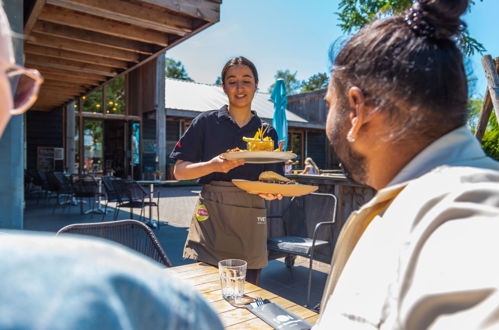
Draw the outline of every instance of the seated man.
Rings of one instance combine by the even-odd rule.
[[[321,316],[316,328],[329,329],[466,329],[498,328],[499,266],[497,262],[499,223],[499,163],[486,156],[477,140],[466,127],[467,115],[467,80],[461,52],[456,43],[463,24],[460,18],[468,6],[468,0],[419,0],[404,14],[376,21],[363,28],[346,43],[334,59],[330,84],[326,98],[329,107],[327,134],[346,172],[355,180],[379,190],[377,195],[348,219],[338,238],[321,306]]]
[[[96,239],[60,237],[49,235],[10,231],[0,233],[0,329],[223,329],[220,320],[204,299],[192,288],[182,283],[175,275],[129,250]],[[0,96],[0,137],[11,115],[25,112],[35,101],[39,85],[42,80],[38,72],[15,65],[8,21],[0,2]],[[19,79],[12,79],[14,71]],[[15,88],[10,88],[13,80],[16,84]],[[11,89],[19,91],[12,95]]]

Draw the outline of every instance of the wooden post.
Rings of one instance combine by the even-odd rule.
[[[156,90],[155,95],[155,109],[156,131],[156,146],[157,144],[156,156],[158,160],[157,166],[159,168],[155,169],[161,171],[162,180],[166,178],[166,162],[167,158],[166,141],[166,125],[165,102],[165,55],[157,56],[156,63],[156,82],[155,86]]]
[[[484,69],[488,85],[488,91],[490,94],[491,101],[497,118],[499,119],[499,76],[496,64],[490,55],[485,55],[487,56],[482,57],[482,65]]]
[[[66,138],[65,147],[66,145],[65,163],[69,174],[73,174],[74,170],[75,156],[75,112],[74,105],[77,104],[73,101],[68,104],[65,108],[66,120]]]

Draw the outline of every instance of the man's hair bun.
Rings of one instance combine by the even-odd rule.
[[[449,39],[458,34],[465,29],[465,23],[460,19],[461,15],[465,12],[469,4],[469,0],[416,0],[411,8],[406,12],[405,21],[414,32],[419,35],[438,40],[445,39]]]

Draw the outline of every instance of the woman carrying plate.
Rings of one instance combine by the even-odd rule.
[[[261,268],[267,266],[267,232],[265,199],[275,199],[274,195],[252,195],[234,186],[230,180],[239,179],[257,181],[260,173],[264,171],[273,171],[283,175],[283,163],[271,164],[245,164],[244,160],[226,160],[219,155],[233,148],[247,149],[242,137],[253,137],[258,129],[264,128],[265,134],[274,140],[274,148],[278,147],[277,134],[273,127],[263,124],[256,112],[251,110],[252,101],[258,85],[258,76],[256,68],[252,62],[243,57],[236,57],[227,62],[222,71],[222,87],[230,103],[219,109],[204,112],[196,117],[188,129],[178,142],[170,156],[175,162],[174,175],[179,180],[197,179],[203,186],[192,220],[183,254],[184,258],[193,259],[217,266],[220,260],[233,258],[246,260],[248,264],[247,281],[257,284]]]

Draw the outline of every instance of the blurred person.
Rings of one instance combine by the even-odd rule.
[[[227,160],[219,155],[234,148],[247,149],[242,137],[253,137],[257,130],[265,126],[255,111],[250,108],[258,85],[258,74],[255,65],[247,58],[241,56],[230,59],[224,66],[221,73],[222,87],[228,98],[228,104],[219,109],[203,112],[194,119],[191,125],[180,139],[169,156],[175,161],[174,174],[177,180],[199,179],[198,183],[203,186],[200,196],[195,208],[184,250],[184,258],[193,259],[217,266],[219,261],[225,259],[242,259],[247,261],[248,265],[246,280],[254,284],[258,283],[261,269],[268,264],[266,208],[264,200],[283,197],[263,194],[259,196],[248,193],[236,187],[230,180],[237,179],[257,181],[261,172],[272,171],[283,174],[283,164],[245,164],[243,160]],[[276,130],[269,124],[265,129],[265,135],[274,140],[274,149],[278,147]]]
[[[299,174],[311,174],[316,175],[320,174],[320,172],[319,168],[316,164],[311,157],[307,157],[304,162],[305,167],[304,168],[302,172]]]
[[[292,174],[293,170],[293,161],[291,160],[289,160],[285,162],[284,170],[284,174]]]
[[[2,262],[0,269],[0,329],[224,329],[217,315],[195,289],[184,283],[174,274],[152,260],[147,259],[135,252],[112,242],[91,238],[65,237],[11,230],[0,232],[0,258]],[[0,107],[0,136],[11,115],[23,113],[34,103],[42,79],[38,72],[15,64],[9,24],[0,1]]]
[[[321,315],[316,329],[480,329],[499,328],[499,266],[496,261],[499,245],[499,164],[485,155],[479,143],[466,127],[468,92],[462,53],[456,43],[465,25],[460,19],[469,5],[467,0],[419,0],[404,14],[374,21],[349,39],[334,58],[326,100],[328,104],[327,134],[347,174],[354,180],[378,190],[376,196],[347,219],[337,241],[321,305]]]

